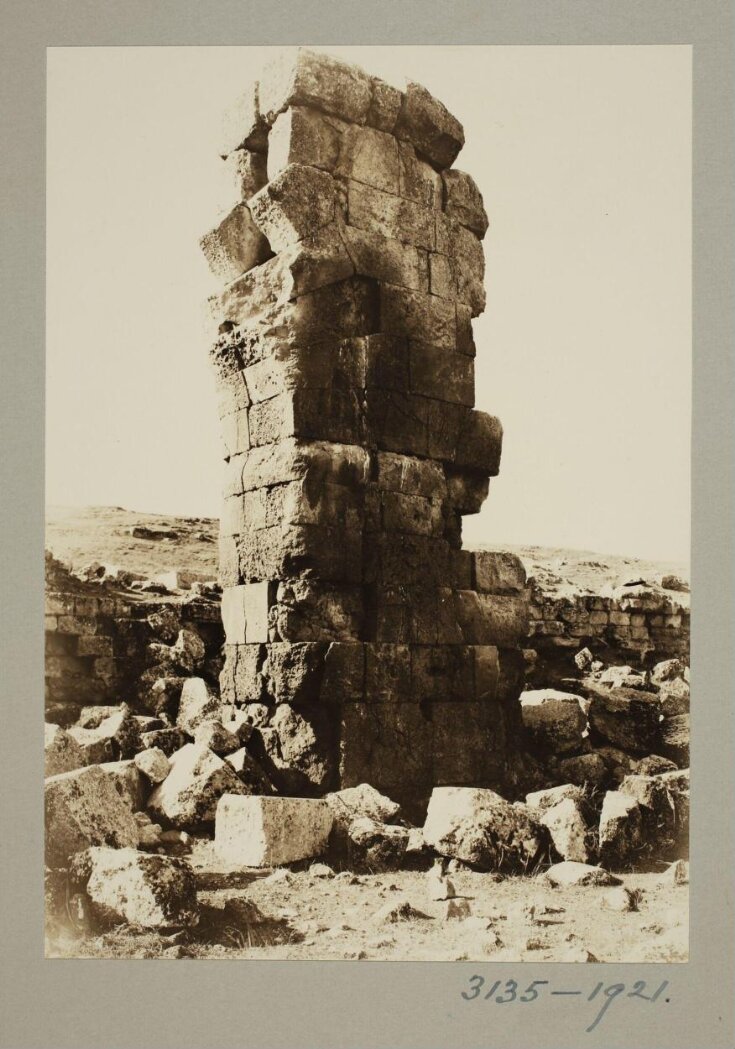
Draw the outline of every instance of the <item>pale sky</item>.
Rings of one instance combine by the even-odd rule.
[[[502,47],[319,47],[401,87],[405,78],[417,80],[443,101],[464,125],[467,141],[454,166],[472,173],[483,195],[491,223],[486,239],[488,309],[475,323],[477,407],[501,417],[505,432],[501,472],[480,515],[465,518],[465,544],[539,544],[680,561],[689,556],[691,349],[691,50],[688,46]],[[79,48],[48,50],[47,343],[47,501],[58,505],[118,505],[133,510],[199,516],[219,516],[221,469],[218,423],[203,320],[205,298],[218,287],[198,249],[198,237],[214,224],[225,193],[217,147],[221,112],[272,55],[274,48]]]

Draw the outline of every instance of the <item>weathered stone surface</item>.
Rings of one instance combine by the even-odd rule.
[[[659,693],[660,709],[664,719],[681,715],[688,715],[690,706],[690,686],[683,678],[675,678],[661,684]]]
[[[332,823],[332,815],[326,803],[320,799],[289,797],[236,797],[226,794],[217,807],[215,830],[215,848],[219,856],[225,861],[256,867],[279,866],[322,854],[325,850]]]
[[[590,859],[589,834],[579,801],[571,797],[567,797],[543,812],[540,821],[548,830],[556,852],[565,860],[587,863]]]
[[[156,816],[166,820],[175,827],[186,828],[214,820],[218,800],[224,793],[245,794],[247,789],[230,765],[226,763],[205,746],[191,742],[171,756],[171,770],[165,780],[155,788],[148,801],[148,809]]]
[[[387,823],[395,820],[400,811],[400,806],[368,784],[363,783],[325,795],[325,800],[332,812],[335,826],[347,827],[355,820],[364,817],[379,823]]]
[[[182,689],[177,720],[177,726],[188,735],[193,737],[198,726],[206,721],[218,720],[221,714],[219,700],[202,678],[190,678],[185,683]]]
[[[123,922],[145,928],[161,929],[194,926],[198,920],[198,911],[195,876],[185,860],[163,856],[145,854],[130,848],[115,849],[94,846],[76,861],[77,876],[84,870],[85,890],[95,915],[99,920],[112,924]]]
[[[663,873],[660,879],[661,883],[668,885],[672,884],[677,885],[684,885],[689,883],[689,862],[680,859],[673,862]]]
[[[234,200],[238,202],[245,202],[263,187],[268,180],[266,165],[267,161],[264,153],[243,148],[232,151],[225,159],[225,176],[230,184]],[[270,131],[268,152],[270,160],[271,141],[274,131]]]
[[[186,742],[186,734],[179,728],[172,727],[148,732],[142,734],[142,741],[144,748],[155,748],[159,749],[168,757],[183,747]]]
[[[245,747],[242,747],[226,755],[225,760],[235,771],[239,779],[249,788],[248,793],[263,795],[270,795],[276,793],[275,789],[263,770]]]
[[[398,137],[408,139],[420,154],[424,156],[437,168],[449,168],[464,145],[464,131],[458,120],[421,85],[408,81],[402,108],[398,117],[395,133]]]
[[[120,761],[103,763],[98,766],[110,779],[119,795],[134,813],[144,808],[147,786],[134,760],[130,759]]]
[[[486,789],[463,787],[436,787],[432,793],[423,832],[425,841],[437,852],[487,870],[526,869],[532,865],[542,847],[543,835],[538,825],[524,806],[512,805],[494,792]]]
[[[269,778],[279,790],[288,793],[314,794],[321,793],[326,788],[333,773],[332,742],[334,731],[329,712],[318,704],[294,707],[287,703],[279,703],[274,712],[268,727],[257,730],[257,738],[261,740],[262,750],[257,753],[258,760]]]
[[[240,740],[238,736],[227,729],[218,721],[207,721],[200,724],[195,730],[194,739],[196,744],[205,746],[217,755],[222,756],[233,753],[240,748]]]
[[[111,779],[96,765],[49,777],[46,781],[44,791],[46,847],[46,863],[52,867],[66,866],[70,856],[91,846],[106,844],[117,848],[134,847],[137,843],[137,829],[130,807],[119,795]]]
[[[521,698],[523,724],[534,745],[553,754],[561,754],[581,749],[586,721],[578,696],[552,689],[542,689],[523,692]]]
[[[311,106],[355,123],[365,123],[372,99],[372,85],[369,76],[357,67],[337,60],[327,55],[300,48],[294,53],[279,55],[264,72],[259,85],[260,108],[268,123],[272,123],[276,115],[289,106],[298,105]]]
[[[306,164],[334,173],[340,153],[341,138],[347,128],[343,122],[317,109],[300,106],[291,106],[277,116],[269,134],[267,166],[268,179],[273,179],[285,168],[292,164]]]
[[[688,766],[689,762],[689,753],[690,731],[688,714],[681,714],[671,717],[665,717],[660,726],[661,753],[672,760],[681,768]]]
[[[46,778],[59,774],[65,773],[81,767],[86,764],[84,751],[77,741],[67,732],[57,725],[46,723],[44,729],[44,774]]]
[[[349,865],[355,869],[371,872],[396,870],[401,867],[407,850],[409,834],[408,828],[381,823],[367,816],[359,816],[350,823],[346,831],[347,841],[347,857]]]
[[[271,602],[270,595],[272,588],[267,581],[231,587],[224,587],[222,597],[222,616],[227,644],[244,644],[268,642],[268,615]]]
[[[516,555],[505,552],[495,551],[476,551],[472,553],[473,565],[473,585],[478,591],[494,594],[516,593],[524,590],[526,583],[526,573],[521,559]]]
[[[232,281],[243,273],[259,265],[272,256],[271,247],[258,225],[254,222],[249,207],[244,203],[238,203],[216,227],[201,238],[200,247],[213,274],[226,282]]]
[[[248,205],[254,222],[274,250],[279,251],[335,221],[337,204],[336,187],[333,179],[325,172],[307,165],[291,164],[280,172],[277,177],[251,198]]]
[[[584,799],[584,791],[582,787],[575,784],[566,784],[526,794],[526,804],[529,808],[538,810],[543,813],[567,799],[571,799],[578,802]]]
[[[572,781],[582,786],[587,785],[592,787],[602,785],[608,777],[608,769],[600,754],[594,752],[562,758],[558,763],[559,776],[563,779]]]
[[[135,755],[134,764],[153,786],[164,781],[171,768],[171,764],[163,750],[157,747],[149,747]]]
[[[545,873],[546,880],[552,885],[556,887],[615,885],[620,883],[620,879],[598,866],[592,866],[585,863],[573,861],[565,861],[551,866]]]
[[[600,859],[603,864],[614,869],[619,869],[630,866],[640,855],[645,845],[643,834],[643,823],[641,809],[635,798],[618,791],[608,791],[604,798],[600,817],[599,834],[599,847]]]
[[[447,215],[455,219],[474,233],[480,238],[484,237],[488,227],[488,219],[485,210],[482,196],[474,180],[470,175],[455,169],[443,172],[442,176],[444,185],[445,201],[445,211]]]
[[[650,675],[652,684],[659,686],[678,680],[685,680],[686,665],[678,659],[675,658],[658,662],[653,668]]]
[[[588,686],[587,691],[592,699],[588,715],[590,727],[596,734],[616,746],[636,754],[661,752],[657,745],[659,737],[659,705],[657,695],[638,690],[594,688]]]
[[[646,674],[634,671],[632,667],[626,665],[622,666],[613,666],[608,668],[601,673],[597,679],[600,684],[612,688],[646,689],[647,685]]]

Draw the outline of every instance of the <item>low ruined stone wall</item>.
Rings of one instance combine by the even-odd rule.
[[[158,714],[168,709],[175,714],[175,704],[185,677],[196,672],[215,684],[220,670],[223,636],[218,595],[205,596],[197,593],[159,595],[136,592],[125,586],[79,579],[47,553],[46,560],[45,637],[45,691],[46,721],[64,725],[75,722],[83,706],[113,704],[123,701],[140,710]]]
[[[527,642],[528,680],[535,687],[543,687],[578,673],[573,657],[581,650],[587,648],[595,658],[606,664],[628,664],[635,667],[650,667],[663,660],[678,658],[688,664],[690,641],[689,593],[666,590],[650,582],[618,587],[607,592],[595,594],[574,592],[566,595],[549,594],[530,581],[530,624]]]

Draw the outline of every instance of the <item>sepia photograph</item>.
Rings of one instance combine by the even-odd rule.
[[[305,960],[668,963],[689,961],[689,785],[692,340],[692,49],[688,46],[443,46],[48,47],[46,59],[45,722],[45,958],[56,959]]]

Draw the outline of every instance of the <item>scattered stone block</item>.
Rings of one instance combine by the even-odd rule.
[[[92,847],[75,861],[75,872],[78,878],[84,872],[86,893],[96,918],[109,924],[125,923],[145,928],[160,929],[196,925],[199,916],[194,875],[186,860],[142,853],[132,848],[120,848]]]
[[[584,799],[584,791],[582,787],[571,783],[526,794],[526,800],[527,807],[544,812],[560,803],[566,799],[571,799],[578,802]]]
[[[600,886],[620,884],[620,879],[601,867],[573,861],[565,861],[553,865],[546,871],[545,878],[552,886],[563,888],[575,886]]]
[[[689,761],[690,728],[688,714],[682,714],[666,718],[661,722],[660,729],[661,744],[660,749],[662,755],[671,759],[681,768],[688,766]]]
[[[683,678],[675,678],[661,684],[659,695],[661,713],[665,719],[689,713],[690,705],[690,686]]]
[[[653,668],[651,672],[651,683],[656,686],[660,686],[678,680],[685,680],[686,668],[685,663],[675,658],[658,662]]]
[[[215,830],[215,848],[219,856],[226,861],[254,867],[278,866],[320,855],[325,851],[333,820],[330,809],[322,799],[286,797],[233,797],[227,793],[217,807]]]
[[[372,922],[377,925],[392,924],[425,920],[432,920],[431,916],[414,907],[407,898],[401,898],[395,901],[389,901],[373,915]]]
[[[659,704],[657,695],[636,689],[613,688],[607,689],[587,685],[591,700],[588,716],[591,730],[613,745],[633,754],[647,754],[659,752]]]
[[[199,725],[207,721],[219,720],[221,713],[219,700],[203,679],[194,677],[187,680],[182,689],[176,726],[188,735],[193,737]]]
[[[562,758],[558,762],[559,777],[565,780],[571,780],[583,787],[600,787],[608,777],[608,768],[600,753],[593,752]]]
[[[511,804],[491,790],[465,787],[435,787],[430,798],[423,834],[425,841],[440,855],[452,857],[484,870],[526,870],[532,867],[543,845],[543,831],[525,806]]]
[[[355,818],[366,817],[379,823],[387,823],[397,818],[400,811],[400,806],[368,784],[363,783],[353,787],[349,787],[326,795],[325,800],[333,814],[335,825],[348,826]]]
[[[408,828],[381,823],[367,816],[359,816],[350,823],[347,829],[347,852],[349,865],[355,868],[371,872],[396,870],[401,867],[407,850],[409,834]]]
[[[602,898],[602,906],[608,909],[620,912],[632,912],[638,910],[638,892],[632,891],[621,885],[604,894]]]
[[[110,779],[119,795],[134,813],[144,808],[146,795],[146,784],[134,760],[130,759],[122,761],[101,763],[99,767]]]
[[[587,863],[590,858],[590,850],[588,844],[589,837],[588,828],[579,802],[569,796],[546,810],[539,821],[548,829],[555,851],[565,860]]]
[[[244,794],[247,790],[233,768],[205,746],[191,742],[171,756],[171,769],[165,780],[156,787],[148,800],[148,809],[156,816],[179,828],[191,827],[214,820],[219,798],[225,794]]]
[[[162,782],[167,776],[171,768],[171,764],[165,753],[159,747],[150,747],[139,752],[133,760],[136,766],[152,785],[156,785]]]
[[[134,847],[137,843],[137,829],[130,806],[120,797],[110,777],[99,766],[92,766],[49,777],[45,783],[44,793],[45,811],[46,863],[51,867],[64,867],[73,855],[93,845],[107,844],[117,848]]]
[[[579,750],[583,744],[583,735],[586,725],[586,719],[580,704],[580,697],[553,689],[543,689],[523,692],[521,696],[522,716],[524,726],[532,741],[539,749],[555,754],[563,754]]]
[[[195,743],[203,745],[207,747],[216,754],[223,757],[236,751],[240,748],[240,741],[238,736],[229,731],[218,721],[205,721],[196,728],[194,735]]]
[[[84,751],[75,738],[58,725],[46,723],[44,729],[44,774],[46,778],[82,767],[86,764]]]
[[[263,795],[270,795],[276,793],[274,786],[258,763],[244,746],[225,756],[225,760],[230,764],[243,784],[249,789],[248,793]]]
[[[679,859],[672,863],[662,874],[660,880],[662,884],[684,885],[689,883],[689,862]]]
[[[615,869],[620,869],[631,865],[640,855],[645,845],[643,834],[643,821],[640,806],[634,798],[619,791],[608,791],[604,798],[601,812],[599,830],[599,852],[602,863]]]

